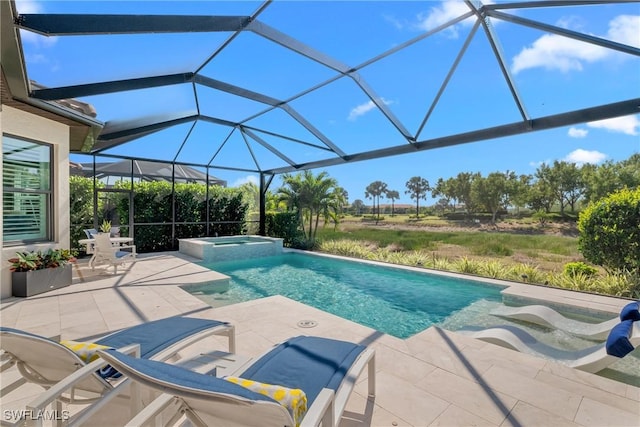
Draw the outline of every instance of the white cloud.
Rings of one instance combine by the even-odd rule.
[[[637,47],[640,47],[640,37],[638,36],[640,33],[640,15],[622,15],[613,19],[609,24],[608,36],[614,41],[615,41]]]
[[[428,12],[421,13],[417,15],[418,22],[416,26],[420,31],[429,31],[454,19],[470,11],[470,9],[462,0],[446,0],[441,2],[438,6],[431,7]],[[445,31],[450,38],[458,38],[458,25],[472,25],[475,21],[472,19],[466,19],[457,25],[448,27]],[[483,4],[490,4],[494,1],[484,1]]]
[[[583,138],[587,136],[589,130],[572,127],[568,130],[568,135],[573,138]]]
[[[580,149],[576,149],[567,155],[563,160],[567,162],[574,163],[579,166],[581,166],[588,163],[592,164],[596,164],[600,163],[606,159],[607,155],[603,153],[596,151],[591,151]]]
[[[602,59],[607,56],[607,49],[590,44],[584,43],[558,35],[552,35],[546,34],[535,41],[531,47],[526,47],[517,55],[513,58],[512,69],[513,73],[517,73],[523,70],[531,68],[540,67],[550,70],[556,69],[566,73],[572,70],[582,71],[584,62],[594,62]]]
[[[592,122],[587,123],[587,126],[594,128],[603,129],[610,132],[627,134],[628,135],[635,136],[639,134],[640,122],[637,115],[629,115],[615,118]]]
[[[16,8],[19,14],[34,14],[42,12],[41,3],[37,1],[29,0],[16,0]]]
[[[545,34],[538,39],[530,46],[525,48],[513,58],[512,71],[516,73],[531,68],[541,67],[550,70],[558,70],[565,73],[574,70],[581,71],[584,64],[604,60],[615,52],[589,43],[582,42],[555,34]],[[609,22],[609,29],[607,34],[604,38],[635,46],[640,46],[640,39],[638,35],[640,31],[640,16],[621,15]],[[559,22],[559,26],[569,25],[573,20],[564,20]]]
[[[362,116],[377,107],[371,99],[367,102],[359,105],[351,109],[350,114],[349,112],[348,120],[355,121],[358,117]],[[386,105],[392,104],[392,101],[387,100],[381,97],[381,101]]]
[[[45,48],[53,45],[57,43],[58,37],[48,37],[34,33],[34,32],[24,30],[20,30],[20,36],[23,43],[28,43],[36,46]],[[44,12],[42,5],[42,2],[31,0],[16,0],[16,8],[19,14],[36,14]]]
[[[249,175],[245,177],[239,178],[232,183],[229,187],[234,188],[235,188],[247,183],[251,183],[257,185],[259,184],[258,179],[255,175]]]
[[[384,14],[383,16],[382,14],[383,19],[390,23],[392,26],[399,30],[402,30],[405,26],[405,24],[395,17],[391,15]]]

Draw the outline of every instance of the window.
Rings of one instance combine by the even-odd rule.
[[[2,148],[3,154],[3,242],[27,242],[51,240],[51,226],[52,198],[51,181],[52,149],[50,145],[41,144],[4,135]]]

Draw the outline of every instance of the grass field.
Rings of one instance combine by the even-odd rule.
[[[556,221],[543,225],[532,221],[520,220],[507,220],[495,226],[481,221],[463,221],[457,222],[442,220],[434,226],[429,218],[419,221],[399,216],[392,221],[373,221],[359,217],[347,217],[338,226],[328,225],[318,231],[318,250],[333,254],[356,258],[368,259],[397,264],[451,271],[480,276],[629,298],[640,298],[640,282],[629,274],[610,274],[598,266],[591,275],[584,272],[573,273],[565,271],[565,264],[572,262],[586,262],[578,250],[577,232],[573,221]]]
[[[464,257],[472,259],[497,260],[507,264],[523,263],[535,265],[542,270],[561,272],[565,263],[584,260],[577,247],[577,238],[556,232],[557,228],[550,226],[542,230],[530,221],[511,222],[510,227],[498,224],[498,229],[460,226],[452,222],[436,218],[426,218],[418,223],[409,221],[408,216],[395,216],[393,221],[388,221],[389,216],[377,224],[373,221],[356,218],[347,218],[335,230],[330,225],[318,231],[318,237],[322,240],[349,240],[363,242],[375,247],[389,249],[393,251],[428,251],[437,256],[453,260]]]

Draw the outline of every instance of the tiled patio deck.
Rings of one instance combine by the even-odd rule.
[[[2,326],[13,327],[48,336],[61,335],[62,339],[88,340],[108,332],[150,320],[182,314],[228,321],[236,324],[238,353],[250,356],[258,355],[274,344],[295,335],[318,335],[367,344],[376,349],[377,393],[373,401],[366,399],[366,382],[361,382],[352,396],[341,424],[346,427],[371,426],[640,426],[640,388],[579,371],[433,327],[406,340],[398,339],[283,297],[274,297],[213,309],[176,286],[215,280],[218,274],[191,263],[189,258],[177,253],[143,256],[116,276],[107,274],[91,274],[82,263],[76,267],[75,285],[26,299],[10,299],[2,302],[0,312]],[[577,294],[577,298],[585,298],[602,310],[609,306],[613,312],[626,301]],[[33,388],[20,395],[3,398],[2,409],[16,408],[30,400],[37,389]],[[296,326],[299,320],[318,321],[317,327],[307,329]],[[565,298],[564,294],[544,289],[557,298]],[[3,382],[16,373],[3,373]],[[532,292],[530,287],[523,286],[524,292]]]

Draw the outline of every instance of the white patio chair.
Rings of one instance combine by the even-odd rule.
[[[2,398],[27,383],[39,385],[46,390],[28,405],[24,416],[41,413],[51,404],[60,412],[63,404],[90,405],[74,416],[73,422],[82,424],[82,419],[89,417],[128,388],[129,382],[115,370],[106,366],[107,362],[90,354],[90,351],[72,350],[68,341],[65,345],[54,340],[12,328],[0,327],[0,347],[5,355],[0,370],[2,373],[15,365],[22,376],[8,385],[4,380],[0,392]],[[110,334],[88,345],[98,348],[116,348],[144,359],[181,363],[179,352],[214,335],[228,337],[230,354],[235,352],[235,327],[230,323],[214,320],[177,316],[144,323]],[[133,415],[141,409],[137,398],[131,398]],[[43,419],[33,420],[20,420],[17,424],[22,425],[27,421],[32,425],[40,425]],[[132,396],[138,392],[131,391]]]
[[[94,269],[96,265],[107,264],[107,267],[112,266],[114,267],[114,272],[117,273],[117,267],[134,258],[136,253],[135,245],[119,246],[112,246],[109,233],[99,233],[94,236],[95,244],[95,251],[93,256],[89,263],[91,268]],[[124,248],[129,248],[133,251],[123,251]]]

